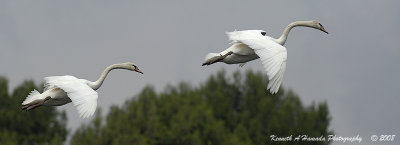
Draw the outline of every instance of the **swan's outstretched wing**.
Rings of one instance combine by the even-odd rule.
[[[279,89],[279,87],[282,82],[284,73],[286,68],[287,52],[286,48],[279,44],[273,41],[270,37],[266,36],[264,31],[260,30],[248,30],[246,31],[241,31],[229,32],[227,33],[230,40],[237,43],[239,42],[243,43],[247,45],[251,48],[254,49],[255,53],[259,56],[264,67],[267,72],[267,74],[269,81],[268,88],[272,94],[276,93]]]
[[[233,44],[234,43],[241,42],[241,40],[248,39],[258,39],[262,36],[261,32],[264,32],[264,36],[265,34],[265,31],[261,30],[243,30],[245,31],[240,31],[226,32],[226,33],[228,36],[229,40],[231,40]]]
[[[93,115],[96,109],[97,105],[97,103],[98,93],[91,88],[86,84],[88,82],[85,80],[79,79],[75,77],[71,76],[55,76],[51,77],[46,77],[45,79],[46,83],[45,85],[47,89],[57,87],[65,91],[70,99],[71,99],[74,105],[77,109],[80,117],[85,118]]]
[[[56,87],[55,84],[63,82],[70,81],[78,80],[79,79],[73,76],[66,75],[64,76],[54,76],[46,77],[44,78],[45,82],[44,87],[44,91],[46,91],[52,89]]]

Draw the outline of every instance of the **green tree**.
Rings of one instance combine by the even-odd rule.
[[[35,85],[33,81],[26,81],[22,84],[17,87],[13,90],[11,95],[9,95],[8,90],[8,82],[6,78],[0,76],[0,115],[1,113],[0,122],[0,144],[14,145],[19,144],[29,145],[44,144],[51,144],[58,145],[63,143],[66,138],[67,133],[66,124],[66,116],[65,112],[61,112],[57,111],[54,107],[40,107],[29,112],[21,110],[21,103],[30,92],[34,89],[39,89]]]
[[[307,107],[303,106],[298,96],[293,92],[282,89],[276,94],[272,95],[266,89],[267,84],[265,74],[249,71],[244,74],[238,72],[234,73],[232,77],[228,77],[223,70],[214,75],[210,76],[208,80],[196,89],[185,83],[181,83],[176,86],[167,86],[163,92],[157,94],[152,87],[146,87],[135,97],[128,101],[121,107],[113,106],[104,118],[99,115],[88,125],[84,125],[73,134],[71,144],[76,145],[94,144],[103,145],[135,144],[142,145],[243,145],[255,144],[259,145],[276,144],[329,144],[329,142],[274,142],[270,140],[270,135],[285,136],[308,135],[313,137],[326,136],[334,132],[328,129],[330,120],[327,102],[312,105]]]

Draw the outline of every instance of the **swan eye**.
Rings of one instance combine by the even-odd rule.
[[[319,23],[320,27],[323,27],[322,24]]]
[[[266,34],[266,32],[261,32],[261,33],[264,37]]]

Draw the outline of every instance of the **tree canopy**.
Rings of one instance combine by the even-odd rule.
[[[304,106],[297,95],[289,90],[282,89],[276,94],[272,95],[266,90],[267,84],[267,78],[262,73],[249,71],[244,74],[236,72],[229,78],[223,70],[215,75],[210,76],[206,82],[197,87],[193,87],[186,83],[181,83],[176,86],[167,86],[165,90],[158,93],[150,86],[144,88],[138,95],[127,101],[121,106],[112,106],[108,114],[104,118],[99,111],[91,123],[83,125],[72,136],[71,145],[118,145],[127,144],[150,145],[244,145],[254,144],[261,145],[278,144],[269,139],[271,135],[283,136],[294,135],[325,136],[334,132],[329,130],[330,116],[326,102]],[[329,144],[329,142],[279,142],[279,144]]]
[[[62,144],[65,140],[67,135],[66,122],[66,116],[65,112],[61,112],[57,111],[55,107],[40,107],[31,111],[27,112],[21,110],[21,103],[26,97],[33,89],[37,89],[42,90],[42,87],[38,88],[33,81],[26,81],[22,84],[16,87],[12,92],[12,94],[8,94],[8,82],[6,78],[0,76],[0,145],[15,145],[19,144],[30,145],[46,145],[50,144],[54,145],[58,145]]]

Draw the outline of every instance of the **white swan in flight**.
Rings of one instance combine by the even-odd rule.
[[[60,106],[72,102],[77,109],[78,113],[81,118],[85,118],[93,115],[95,111],[97,106],[97,102],[98,94],[95,90],[96,90],[101,86],[109,72],[114,69],[125,69],[138,72],[144,74],[137,66],[130,62],[124,63],[111,65],[104,70],[100,77],[97,81],[93,82],[83,79],[79,79],[73,76],[65,75],[67,76],[53,76],[44,78],[45,82],[45,88],[43,93],[39,93],[37,90],[33,90],[26,98],[22,105],[22,110],[29,110],[33,109],[42,105],[51,106]]]
[[[298,26],[302,26],[314,28],[322,31],[328,34],[328,33],[320,23],[319,21],[315,20],[312,21],[297,21],[292,23],[287,26],[280,38],[277,39],[267,36],[265,31],[261,30],[246,30],[242,31],[226,32],[229,38],[232,42],[232,46],[225,50],[219,53],[210,53],[206,55],[205,61],[202,65],[210,65],[217,62],[223,62],[227,64],[240,64],[241,67],[247,62],[261,57],[261,61],[267,73],[269,81],[268,88],[273,95],[277,92],[282,81],[286,66],[287,54],[287,49],[283,46],[286,42],[289,31],[294,27]]]

